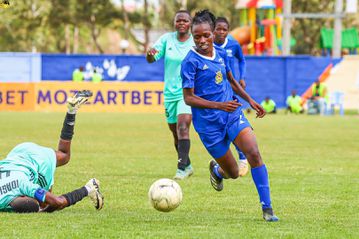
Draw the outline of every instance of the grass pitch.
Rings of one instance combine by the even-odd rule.
[[[205,150],[195,132],[191,128],[192,142],[190,155],[196,172],[190,179],[180,182],[184,195],[183,204],[173,212],[163,213],[156,211],[149,205],[147,194],[150,185],[159,178],[172,178],[176,169],[176,156],[171,136],[163,116],[158,114],[146,114],[84,113],[80,112],[77,117],[74,140],[72,146],[72,158],[69,164],[56,170],[54,193],[62,194],[82,186],[93,176],[101,180],[102,191],[105,197],[105,208],[98,213],[87,199],[70,208],[51,214],[31,214],[25,215],[6,213],[0,213],[0,238],[189,238],[359,238],[359,116],[332,117],[284,115],[270,115],[262,119],[254,119],[254,114],[247,116],[255,129],[262,155],[269,172],[274,210],[281,220],[279,223],[267,223],[263,221],[257,194],[250,174],[243,178],[225,181],[224,191],[216,192],[210,187],[208,168],[209,155]],[[8,113],[0,112],[0,157],[3,158],[18,143],[29,141],[56,148],[64,115],[57,113]]]

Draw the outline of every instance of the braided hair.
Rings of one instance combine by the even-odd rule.
[[[204,9],[206,10],[203,10],[196,12],[194,17],[193,20],[192,26],[204,23],[208,23],[210,26],[212,31],[214,30],[215,26],[216,17],[215,17],[213,13],[211,13],[208,9]]]

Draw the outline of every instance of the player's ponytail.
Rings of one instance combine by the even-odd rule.
[[[213,31],[214,30],[216,18],[213,13],[212,13],[207,9],[203,10],[201,10],[195,13],[195,15],[193,19],[193,23],[192,26],[204,23],[208,23]]]

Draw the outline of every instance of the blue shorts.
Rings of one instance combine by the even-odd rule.
[[[251,126],[248,120],[247,120],[244,115],[242,111],[239,119],[229,124],[222,130],[205,133],[198,133],[202,142],[209,153],[212,157],[216,159],[222,157],[229,150],[231,142],[233,142],[240,132],[244,129]]]

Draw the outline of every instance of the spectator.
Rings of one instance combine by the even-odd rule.
[[[292,113],[296,113],[296,114],[305,112],[302,106],[302,100],[300,96],[298,96],[296,90],[292,90],[291,95],[288,96],[286,101],[287,107],[288,110]]]
[[[273,114],[277,112],[276,109],[276,103],[271,99],[270,98],[268,95],[261,103],[262,106],[267,113],[273,113]]]
[[[93,73],[92,80],[93,83],[98,83],[102,81],[103,79],[102,74],[98,73],[96,70],[96,68]]]
[[[323,115],[326,113],[327,104],[328,100],[327,89],[325,85],[323,84],[318,80],[313,84],[311,89],[312,91],[311,98],[308,102],[308,108],[311,108],[309,107],[312,103],[312,105],[316,105],[320,114]]]
[[[84,80],[84,75],[83,70],[84,72],[84,68],[85,67],[81,66],[79,68],[74,70],[72,76],[73,83],[74,82],[83,82]]]

